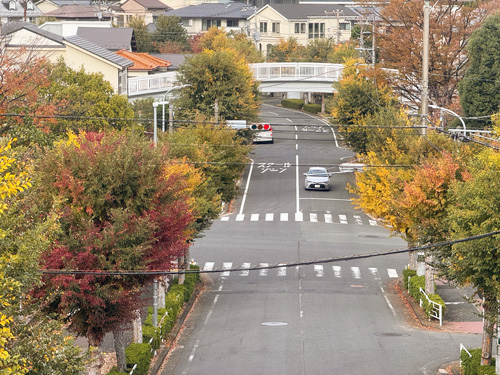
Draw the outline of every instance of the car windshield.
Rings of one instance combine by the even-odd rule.
[[[321,169],[310,169],[307,174],[310,175],[321,177],[327,177],[328,175],[328,174],[325,170]]]

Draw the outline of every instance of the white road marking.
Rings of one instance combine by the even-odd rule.
[[[355,279],[361,279],[361,275],[359,267],[351,267],[351,271],[352,275]]]
[[[288,118],[284,118],[291,123],[294,121]]]
[[[272,213],[266,213],[265,220],[266,221],[273,221],[274,219],[274,214]]]
[[[268,273],[268,269],[263,269],[259,270],[259,276],[267,276]],[[270,265],[267,263],[260,263],[259,266],[262,267],[267,267]]]
[[[232,267],[232,262],[224,262],[223,265],[223,269],[231,269]],[[226,271],[221,273],[221,277],[228,277],[230,275],[230,271]]]
[[[259,214],[252,214],[251,217],[250,221],[258,221],[259,219]]]
[[[326,214],[324,215],[325,221],[325,223],[333,223],[332,215],[330,214]]]
[[[376,268],[369,268],[369,270],[372,274],[374,276],[375,280],[380,280],[380,275],[379,277],[378,269]]]
[[[294,212],[298,213],[300,212],[300,208],[299,189],[299,158],[297,153],[296,155],[296,197],[296,211]]]
[[[254,164],[254,160],[250,159],[251,161],[251,163],[249,172],[245,189],[243,196],[239,214],[242,214],[243,212],[244,207],[246,199],[249,186],[252,173]]]
[[[317,215],[316,213],[310,213],[310,222],[318,222]]]
[[[288,213],[281,213],[280,216],[280,221],[288,221]]]
[[[243,263],[241,267],[245,269],[243,270],[242,270],[239,276],[241,276],[245,277],[249,275],[249,270],[246,269],[250,268],[251,264],[249,263]]]
[[[338,215],[339,217],[340,223],[343,224],[348,224],[346,215]]]
[[[389,277],[392,278],[397,278],[398,276],[398,274],[396,270],[394,269],[387,269]]]
[[[245,216],[245,214],[240,214],[236,215],[236,221],[243,221]]]
[[[277,276],[282,277],[286,276],[286,267],[279,267],[278,269]]]
[[[229,221],[229,216],[224,216],[226,217],[221,217],[220,220],[223,221]]]
[[[214,264],[214,262],[206,262],[204,266],[203,270],[209,271],[213,270]]]
[[[342,277],[342,273],[341,268],[340,266],[332,266],[333,272],[334,272],[334,276],[337,278],[341,278]]]
[[[369,220],[370,225],[373,226],[377,226],[378,225],[376,220]]]
[[[360,216],[355,215],[353,216],[356,224],[359,225],[363,225],[363,223]]]
[[[296,212],[295,215],[295,221],[302,222],[303,220],[303,213],[301,212]]]
[[[323,265],[314,265],[314,270],[315,272],[317,277],[323,277],[324,275]]]

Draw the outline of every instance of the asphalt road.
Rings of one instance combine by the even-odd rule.
[[[389,232],[351,204],[346,186],[353,178],[352,174],[336,174],[332,176],[333,187],[331,191],[304,191],[302,174],[312,165],[325,165],[333,172],[338,172],[338,164],[351,158],[354,154],[338,145],[335,132],[325,122],[307,114],[263,104],[262,119],[273,124],[275,143],[270,145],[257,145],[251,156],[253,161],[246,170],[241,186],[241,195],[235,203],[233,211],[222,216],[191,249],[191,256],[204,269],[240,269],[210,274],[213,281],[212,289],[204,294],[186,323],[186,328],[162,373],[171,375],[192,374],[284,374],[291,375],[328,374],[377,375],[400,374],[435,374],[439,365],[458,359],[460,342],[470,346],[479,346],[479,336],[419,330],[409,324],[400,307],[400,300],[390,287],[401,274],[408,255],[395,255],[312,264],[306,264],[314,260],[349,256],[406,247],[402,240],[389,237]],[[266,270],[246,270],[259,265],[281,265],[277,268]],[[304,265],[287,267],[290,263],[305,262]]]

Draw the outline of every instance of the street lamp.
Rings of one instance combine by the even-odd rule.
[[[165,132],[165,104],[169,104],[167,97],[170,92],[176,89],[181,89],[186,87],[193,86],[190,84],[187,84],[179,86],[175,86],[171,88],[166,91],[163,97],[163,101],[153,103],[154,113],[154,143],[157,144],[157,109],[158,105],[162,105],[163,111],[162,110],[163,115],[162,122],[162,131]],[[169,107],[169,132],[173,132],[173,119],[171,107]]]
[[[428,107],[439,109],[444,112],[448,113],[456,117],[461,121],[464,131],[464,136],[467,136],[467,131],[465,123],[463,119],[463,118],[453,111],[446,108],[440,107],[436,105],[428,105]]]

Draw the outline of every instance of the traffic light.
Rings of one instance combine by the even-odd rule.
[[[256,124],[252,124],[250,128],[253,130],[271,130],[271,128],[270,124],[267,124],[260,123]]]

